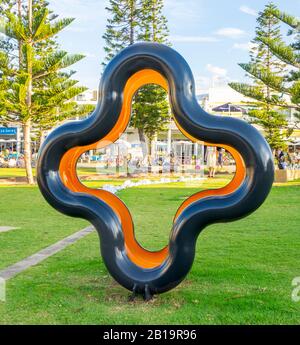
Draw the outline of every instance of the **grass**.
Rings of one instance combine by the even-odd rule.
[[[1,221],[0,226],[12,226],[19,229],[4,233],[0,233],[0,270],[42,249],[80,229],[89,224],[86,221],[78,219],[67,217],[59,213],[47,204],[40,193],[37,187],[23,186],[6,186],[0,185],[0,217]],[[85,181],[91,187],[100,187],[105,184],[119,184],[124,181],[116,180],[107,180]],[[227,183],[229,179],[217,179],[214,185],[210,183],[212,188],[216,188]],[[153,188],[162,187],[168,188],[174,184],[169,184],[162,185],[153,185]],[[207,181],[201,184],[202,189],[207,189]],[[186,183],[178,183],[177,187],[183,188]],[[175,207],[179,205],[183,200],[179,200]],[[171,227],[172,217],[168,220]],[[155,208],[152,213],[154,219],[155,216]],[[139,210],[133,213],[140,214]],[[148,218],[151,222],[151,213]],[[146,195],[149,195],[149,188],[147,188],[148,192]],[[197,182],[198,188],[199,190],[199,182]],[[147,198],[144,202],[147,202]]]
[[[19,177],[26,177],[26,172],[24,168],[0,168],[0,180],[3,179]],[[89,174],[89,175],[93,174],[97,174],[97,170],[94,168],[78,168],[77,171],[78,175],[84,175]],[[36,169],[34,168],[33,168],[33,174],[35,177],[36,173]]]
[[[85,220],[73,219],[62,215],[50,207],[45,201],[39,192],[37,187],[30,187],[26,186],[18,187],[10,187],[0,186],[0,225],[17,227],[18,229],[4,233],[0,233],[0,270],[32,254],[41,249],[50,245],[59,240],[84,227],[88,224]]]
[[[299,262],[300,258],[300,183],[273,188],[265,204],[255,213],[244,219],[232,223],[211,225],[200,235],[197,245],[197,253],[192,270],[182,284],[172,291],[156,297],[146,304],[140,299],[132,303],[128,302],[128,292],[112,280],[99,255],[99,241],[95,232],[40,264],[7,282],[7,302],[0,304],[0,324],[300,324],[300,303],[291,302],[292,279],[300,274]],[[6,266],[61,238],[86,225],[83,221],[62,216],[48,206],[42,199],[36,187],[0,187],[1,225],[21,226],[20,230],[0,234],[1,267]],[[120,197],[126,202],[134,217],[137,238],[147,249],[159,249],[167,243],[173,216],[180,203],[188,196],[201,188],[207,188],[209,183],[214,189],[226,183],[226,179],[216,179],[199,186],[199,182],[148,186],[133,188],[120,192]]]

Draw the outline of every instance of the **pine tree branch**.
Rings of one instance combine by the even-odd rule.
[[[268,46],[274,55],[279,59],[287,64],[291,65],[291,66],[296,68],[300,68],[300,64],[299,59],[296,55],[292,47],[291,47],[287,45],[283,42],[282,41],[277,43],[270,39],[261,37],[258,39],[267,46]]]
[[[272,89],[281,93],[285,93],[288,94],[290,93],[288,88],[284,87],[284,78],[275,74],[271,72],[267,69],[259,68],[256,64],[252,63],[241,63],[238,65],[246,71],[246,72],[266,85]]]
[[[274,17],[278,18],[278,19],[291,27],[291,28],[296,29],[300,27],[300,20],[295,17],[285,12],[281,11],[278,9],[277,9],[270,10]]]

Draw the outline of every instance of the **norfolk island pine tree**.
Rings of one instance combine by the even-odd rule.
[[[61,70],[68,68],[85,57],[80,54],[69,55],[66,51],[61,51],[56,43],[56,35],[62,30],[73,22],[73,18],[58,19],[49,9],[48,3],[43,0],[28,0],[26,4],[22,4],[20,0],[4,0],[0,8],[0,17],[5,24],[4,29],[6,37],[6,42],[1,48],[1,67],[2,72],[0,83],[5,86],[0,97],[0,111],[2,123],[14,123],[22,125],[24,140],[24,154],[27,179],[30,184],[34,183],[31,165],[31,131],[33,126],[38,130],[52,127],[61,120],[90,112],[92,107],[78,107],[74,102],[70,102],[75,96],[83,92],[86,88],[77,86],[77,81],[71,79],[73,71],[66,72]]]

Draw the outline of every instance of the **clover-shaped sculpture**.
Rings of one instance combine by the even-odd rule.
[[[271,150],[262,135],[252,126],[244,121],[234,118],[222,116],[213,116],[205,112],[199,105],[195,96],[195,88],[193,76],[187,63],[176,51],[164,45],[152,43],[139,43],[122,50],[106,67],[101,80],[99,92],[99,102],[95,110],[87,119],[66,123],[51,132],[43,144],[39,154],[37,172],[39,188],[46,199],[55,209],[69,216],[84,218],[91,222],[99,233],[102,257],[109,272],[120,284],[135,294],[143,294],[145,299],[149,299],[153,294],[165,292],[177,286],[185,277],[193,264],[197,237],[206,226],[213,223],[232,221],[248,215],[259,207],[267,197],[273,182],[274,168]],[[116,141],[125,130],[130,118],[132,97],[139,88],[149,83],[160,85],[168,91],[175,122],[182,133],[193,141],[203,141],[208,145],[223,147],[231,153],[236,163],[236,172],[232,181],[222,189],[201,191],[193,195],[183,202],[175,215],[168,246],[159,251],[151,252],[141,247],[134,236],[134,227],[131,215],[124,203],[116,196],[105,190],[90,189],[79,182],[76,172],[76,163],[81,154],[92,149],[104,147],[109,143]]]

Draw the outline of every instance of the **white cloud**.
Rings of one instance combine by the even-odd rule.
[[[240,7],[240,11],[244,13],[248,14],[252,16],[255,16],[255,18],[258,14],[256,10],[245,5],[243,5]]]
[[[196,88],[197,93],[200,93],[206,90],[210,87],[211,82],[210,78],[203,76],[198,76],[195,78],[195,82]]]
[[[191,43],[210,42],[214,42],[218,41],[218,39],[214,37],[210,36],[193,36],[175,35],[171,35],[169,39],[173,42],[177,42],[186,43],[184,42]]]
[[[252,42],[247,42],[245,43],[234,43],[233,48],[236,49],[249,51],[250,50],[256,46],[256,44]]]
[[[242,30],[238,28],[232,28],[228,27],[230,28],[222,28],[217,31],[216,30],[216,34],[224,37],[234,38],[238,38],[245,35],[246,34],[245,31]]]
[[[206,67],[207,70],[215,76],[220,77],[226,77],[227,75],[227,70],[224,68],[212,65],[213,64],[207,64]]]
[[[195,80],[197,93],[202,93],[206,91],[211,87],[218,87],[226,85],[230,79],[228,76],[228,72],[227,69],[217,66],[211,64],[207,64],[206,66],[206,70],[210,73],[209,77],[203,76],[197,76]]]

